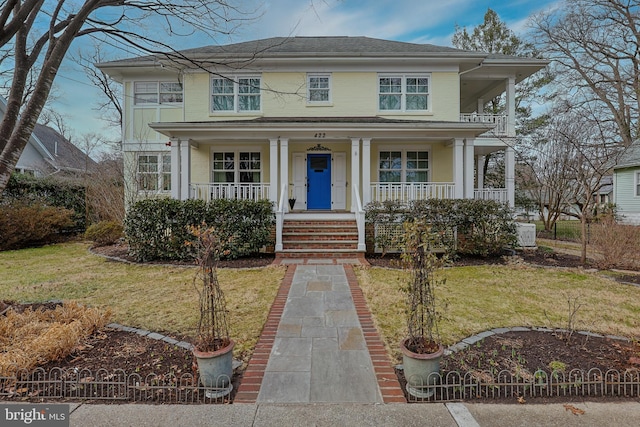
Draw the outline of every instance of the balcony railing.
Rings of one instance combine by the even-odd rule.
[[[379,201],[394,200],[404,202],[408,202],[414,200],[422,200],[435,198],[438,199],[453,199],[455,196],[455,185],[452,183],[385,183],[375,182],[371,184],[371,201]]]
[[[494,200],[498,202],[507,203],[508,201],[508,195],[506,189],[491,189],[487,188],[487,189],[474,190],[474,198],[482,200]]]
[[[473,123],[481,123],[486,124],[495,125],[494,129],[486,133],[493,135],[500,136],[508,136],[508,115],[482,114],[472,113],[470,114],[460,114],[460,122]]]
[[[246,183],[192,183],[190,186],[190,197],[193,199],[199,199],[207,201],[215,199],[235,199],[252,200],[269,199],[270,184],[258,183],[254,184]]]

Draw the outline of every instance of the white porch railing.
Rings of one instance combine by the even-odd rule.
[[[394,200],[404,202],[408,202],[414,200],[422,200],[435,198],[438,199],[451,199],[455,198],[455,183],[385,183],[375,182],[371,184],[371,201],[379,201]]]
[[[253,184],[247,183],[192,183],[190,186],[190,198],[208,201],[215,199],[235,199],[254,200],[269,199],[269,195],[270,185],[262,183]]]
[[[504,203],[508,203],[508,195],[506,189],[479,189],[481,190],[476,189],[474,192],[474,199],[487,200],[493,200]]]
[[[499,136],[507,136],[508,128],[508,115],[482,114],[472,113],[470,114],[460,114],[460,121],[468,123],[484,123],[488,124],[495,125],[495,128],[491,131],[489,133]]]

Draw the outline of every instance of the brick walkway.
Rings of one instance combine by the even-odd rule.
[[[256,348],[242,379],[235,401],[239,403],[270,402],[332,402],[395,403],[406,402],[382,342],[375,327],[351,265],[324,263],[290,263]]]

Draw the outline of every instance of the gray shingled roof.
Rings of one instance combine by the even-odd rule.
[[[617,169],[623,168],[630,167],[640,166],[640,139],[635,141],[628,147],[620,158],[617,164],[614,168]]]
[[[420,44],[386,40],[360,36],[355,37],[345,36],[328,36],[326,37],[277,37],[224,45],[214,45],[184,50],[179,52],[187,57],[208,58],[248,58],[258,55],[262,58],[293,57],[357,57],[396,56],[400,57],[411,56],[421,56],[425,57],[440,56],[451,56],[475,58],[484,58],[488,54],[480,52],[463,50],[429,44]],[[102,63],[101,66],[115,66],[138,62],[153,61],[157,56],[149,55],[140,57]]]
[[[40,124],[36,124],[33,133],[53,157],[53,166],[59,169],[68,170],[74,170],[83,171],[87,166],[90,170],[97,164],[78,148],[52,128]]]

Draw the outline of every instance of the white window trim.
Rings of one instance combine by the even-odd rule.
[[[418,113],[420,114],[431,113],[432,109],[432,73],[379,73],[376,80],[377,88],[377,95],[376,99],[378,112],[382,114],[392,114],[405,113],[414,114]],[[407,78],[428,78],[427,106],[427,110],[406,109],[406,98],[407,94],[406,83]],[[401,89],[401,108],[397,110],[386,110],[380,109],[380,96],[384,94],[380,92],[380,78],[393,78],[402,78]]]
[[[407,169],[406,167],[407,159],[406,152],[428,152],[428,158],[429,166],[427,170],[427,180],[423,183],[428,183],[432,182],[432,166],[433,162],[432,155],[432,151],[430,147],[428,148],[417,146],[404,146],[400,147],[386,146],[382,146],[378,149],[377,156],[377,163],[376,167],[377,171],[377,181],[380,182],[380,162],[380,153],[390,151],[401,151],[401,183],[406,183],[406,176]]]
[[[144,107],[168,105],[170,106],[179,105],[183,104],[184,100],[184,87],[181,82],[177,81],[161,80],[135,80],[132,82],[133,98],[133,107]],[[156,89],[155,93],[156,97],[156,102],[148,102],[138,103],[136,93],[136,83],[153,83],[156,85]],[[180,84],[182,91],[180,92],[170,92],[182,95],[182,101],[166,102],[161,102],[160,98],[162,93],[170,93],[160,91],[160,88],[163,83]],[[153,92],[145,92],[145,94],[150,94]]]
[[[634,196],[636,197],[640,197],[640,170],[638,170],[634,172]]]
[[[252,183],[255,184],[263,183],[265,164],[265,160],[263,150],[257,146],[248,146],[244,147],[212,147],[210,153],[211,164],[210,165],[210,183],[216,183],[214,179],[214,153],[234,153],[234,180],[233,184],[250,184],[248,183],[240,183],[240,170],[239,165],[241,152],[260,153],[260,160],[261,166],[259,171],[260,173],[260,178],[258,183]],[[217,183],[224,184],[221,181]]]
[[[147,194],[151,193],[158,194],[169,194],[171,191],[171,179],[169,176],[169,189],[167,190],[163,189],[163,181],[162,179],[164,174],[171,174],[171,170],[165,172],[163,168],[164,167],[163,158],[165,156],[171,156],[170,152],[138,152],[136,155],[135,174],[136,172],[136,189],[139,194]],[[158,172],[148,172],[144,174],[157,174],[157,188],[156,190],[140,188],[140,174],[144,172],[139,171],[140,163],[140,156],[156,156],[158,159]],[[167,164],[171,169],[171,161]]]
[[[212,115],[243,115],[241,114],[253,115],[262,113],[263,103],[263,96],[262,89],[263,79],[261,74],[238,74],[240,75],[228,76],[213,75],[209,80],[210,84],[209,97],[209,104],[210,102],[209,113]],[[257,110],[239,110],[239,79],[260,79],[260,92],[254,95],[259,96],[260,102],[260,108]],[[224,79],[233,82],[233,110],[214,110],[213,97],[213,81],[217,79]]]
[[[312,106],[325,106],[332,105],[332,77],[331,73],[307,73],[306,79],[307,93],[306,99],[307,105]],[[315,101],[311,100],[311,94],[310,79],[316,77],[326,77],[328,80],[328,99],[325,101]]]

